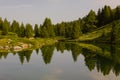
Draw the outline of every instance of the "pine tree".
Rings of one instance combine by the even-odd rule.
[[[36,23],[35,26],[34,31],[35,37],[40,37],[40,29]]]
[[[80,28],[80,24],[78,22],[74,22],[73,25],[71,38],[74,39],[80,38],[79,37],[82,33]]]
[[[58,30],[56,31],[59,31],[59,36],[64,36],[65,38],[65,23],[63,21],[60,25]]]
[[[43,26],[41,27],[41,32],[43,29],[47,31],[43,31],[43,32],[47,32],[48,33],[48,36],[41,35],[45,37],[54,37],[55,36],[55,31],[54,31],[54,28],[53,25],[50,19],[48,18],[45,19],[44,23],[43,23]],[[44,34],[44,33],[41,33]],[[46,34],[46,33],[45,34]]]
[[[115,20],[120,19],[120,6],[117,6],[115,10]]]
[[[25,37],[25,27],[23,23],[22,23],[20,27],[20,35],[18,36],[22,37]]]
[[[19,37],[20,33],[20,29],[19,24],[18,22],[14,20],[12,23],[10,30],[10,31],[16,33]]]
[[[103,10],[103,19],[105,24],[109,23],[112,19],[112,11],[110,7],[111,6],[105,6]]]
[[[101,9],[99,9],[97,14],[97,18],[98,22],[97,23],[97,27],[100,27],[102,23],[101,24],[102,18],[102,13]]]
[[[72,23],[66,23],[65,26],[65,37],[67,38],[71,38],[72,32]]]
[[[26,33],[26,37],[29,38],[34,36],[34,32],[31,24],[26,24],[26,28],[25,33]]]
[[[83,32],[85,33],[93,30],[97,28],[96,26],[98,21],[97,22],[97,17],[95,12],[92,10],[91,10],[87,16],[83,18],[84,22]]]
[[[2,33],[3,35],[7,35],[9,31],[10,25],[10,23],[6,20],[8,19],[5,19],[2,26],[3,26],[2,29],[3,32]]]
[[[2,18],[0,18],[0,30],[2,30],[2,27],[3,23]]]
[[[49,38],[49,33],[47,31],[46,27],[43,27],[41,30],[41,35],[40,33],[41,37],[45,38]]]

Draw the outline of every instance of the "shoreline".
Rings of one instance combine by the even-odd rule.
[[[1,44],[0,45],[0,52],[16,52],[25,50],[34,49],[40,48],[45,45],[49,45],[53,44],[57,42],[57,39],[45,38],[39,38],[41,39],[37,38],[29,38],[31,39],[25,38],[19,38],[17,39],[0,39],[0,43],[3,43]]]

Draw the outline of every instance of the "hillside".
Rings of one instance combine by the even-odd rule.
[[[102,37],[103,35],[107,37],[108,33],[109,35],[112,29],[112,27],[117,26],[119,23],[120,25],[120,20],[116,20],[118,21],[115,21],[102,27],[95,30],[91,32],[89,32],[85,34],[84,34],[77,39],[77,41],[89,41]],[[118,25],[118,27],[119,27],[119,26]]]

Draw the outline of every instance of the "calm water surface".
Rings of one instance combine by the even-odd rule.
[[[120,69],[120,48],[112,45],[95,45],[91,44],[75,43],[56,43],[55,45],[51,45],[42,47],[41,49],[35,50],[30,50],[21,52],[13,53],[0,53],[0,80],[120,80],[120,75],[119,77]]]

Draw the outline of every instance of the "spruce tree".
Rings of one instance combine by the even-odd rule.
[[[65,37],[67,38],[71,38],[72,32],[72,23],[68,22],[70,23],[66,23],[65,26]]]
[[[0,30],[2,30],[2,27],[3,23],[2,18],[0,18]]]
[[[34,32],[31,24],[26,24],[26,28],[25,33],[26,33],[26,37],[29,38],[34,36]]]
[[[16,33],[19,37],[20,33],[20,29],[19,24],[18,22],[14,20],[12,23],[10,30],[10,31]]]
[[[111,14],[112,11],[110,7],[111,6],[105,6],[103,10],[103,16],[104,24],[105,24],[109,23],[112,19],[112,12]]]
[[[120,19],[120,6],[117,6],[115,10],[115,20]]]
[[[41,30],[41,35],[40,33],[41,37],[45,38],[49,38],[49,33],[47,31],[46,27],[43,27]]]
[[[35,37],[40,37],[40,29],[37,24],[35,24],[34,31]]]
[[[20,27],[20,35],[18,36],[22,37],[25,37],[25,27],[23,23],[22,23]]]
[[[43,29],[47,31],[43,31],[43,32],[47,32],[48,33],[48,36],[47,37],[54,37],[55,36],[55,31],[54,31],[54,28],[53,25],[50,19],[48,18],[46,18],[41,28],[41,32]],[[43,35],[45,38],[46,36]],[[43,33],[44,34],[44,33]],[[45,34],[46,34],[46,33]]]
[[[3,35],[7,35],[9,31],[10,25],[10,23],[6,20],[8,19],[5,19],[2,26],[3,26],[2,29],[2,33]]]
[[[80,24],[78,22],[74,22],[73,25],[71,38],[74,39],[80,38],[79,37],[82,33],[80,28]]]
[[[83,32],[85,33],[91,31],[92,31],[98,27],[96,27],[98,20],[97,22],[97,17],[95,12],[92,10],[91,10],[87,16],[83,18],[84,22],[84,26],[83,24],[84,28],[83,26]]]

